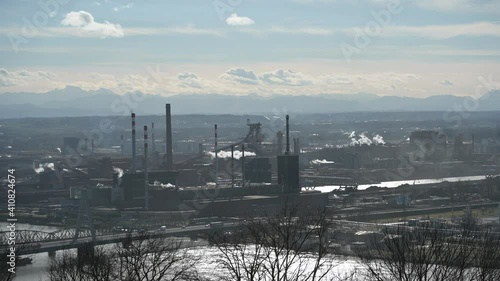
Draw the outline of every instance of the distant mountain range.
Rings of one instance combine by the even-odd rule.
[[[106,89],[87,91],[77,87],[68,87],[43,93],[29,93],[25,92],[0,94],[0,118],[47,117],[65,117],[88,116],[119,115],[133,111],[139,114],[155,115],[164,113],[164,103],[172,103],[172,114],[240,114],[293,112],[298,113],[325,113],[375,111],[442,111],[453,110],[457,105],[461,108],[475,106],[469,98],[447,95],[442,95],[425,98],[419,98],[388,96],[379,96],[367,93],[345,95],[341,94],[326,94],[314,96],[287,96],[277,95],[269,97],[262,97],[257,95],[233,96],[214,94],[186,94],[164,97],[157,95],[145,95],[139,92],[120,95]],[[500,90],[490,92],[477,100],[477,111],[495,111],[500,110]]]

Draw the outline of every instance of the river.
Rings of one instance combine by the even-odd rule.
[[[31,264],[19,267],[16,268],[17,274],[14,280],[17,281],[44,281],[48,280],[46,268],[50,260],[50,258],[47,253],[41,253],[32,255],[31,256],[33,260]],[[223,274],[220,270],[214,271],[214,264],[218,251],[216,248],[207,246],[200,246],[189,250],[187,253],[201,259],[197,263],[196,268],[201,275],[210,278],[216,278],[219,274]],[[334,259],[335,267],[332,273],[337,275],[341,275],[354,269],[360,266],[354,258],[344,257],[335,257]],[[26,229],[46,231],[55,231],[59,229],[55,227],[37,226],[26,224],[17,224],[18,229]],[[7,226],[7,223],[0,223],[0,229],[5,230]],[[56,255],[60,254],[59,250]],[[311,261],[315,261],[312,258]]]
[[[421,179],[413,180],[391,181],[383,182],[376,184],[367,184],[358,186],[358,190],[365,190],[371,186],[391,188],[395,188],[401,185],[405,184],[414,185],[429,184],[445,182],[475,181],[484,180],[487,176],[467,176],[465,177],[454,177],[434,179]],[[326,186],[318,186],[313,189],[323,192],[330,192],[339,188],[339,186],[331,185]],[[499,176],[498,174],[493,176]]]

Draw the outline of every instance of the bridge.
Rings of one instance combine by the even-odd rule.
[[[127,239],[140,239],[145,234],[141,232],[114,233],[109,230],[96,230],[96,236],[93,242],[91,230],[84,230],[79,232],[79,238],[75,238],[75,229],[66,229],[60,231],[48,232],[29,230],[16,230],[16,246],[20,251],[19,255],[23,255],[47,252],[51,255],[59,250],[72,249],[78,249],[83,247],[89,243],[96,245],[103,245],[123,242]],[[146,232],[147,237],[158,238],[180,236],[191,236],[199,234],[232,229],[240,227],[240,223],[236,222],[227,222],[220,226],[214,227],[207,225],[197,225],[182,227],[170,228]],[[10,233],[11,232],[0,232],[0,249],[5,249],[11,246],[7,244]]]

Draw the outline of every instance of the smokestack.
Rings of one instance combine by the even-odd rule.
[[[171,106],[170,104],[166,104],[166,159],[167,169],[172,169],[173,167],[173,161],[172,156],[173,158],[172,143],[172,138],[171,117]]]
[[[135,172],[136,170],[136,139],[135,120],[135,113],[133,113],[131,114],[132,120],[132,159],[131,168],[132,172]]]
[[[91,142],[91,153],[94,154],[94,139],[92,139]]]
[[[215,135],[215,144],[214,148],[215,154],[215,159],[216,169],[215,178],[216,188],[218,185],[218,155],[217,146],[218,146],[217,142],[218,138],[217,133],[217,124],[214,125]]]
[[[241,159],[242,175],[242,187],[246,186],[245,185],[245,154],[245,150],[244,143],[242,143],[241,146],[242,154]]]
[[[151,131],[152,137],[151,136],[152,141],[152,153],[156,152],[155,147],[155,142],[154,127],[154,122],[153,122],[151,127],[152,133]]]
[[[202,155],[204,153],[203,148],[203,143],[199,143],[199,154]]]
[[[442,160],[446,160],[447,158],[448,153],[447,150],[447,137],[445,134],[444,139],[445,137],[444,141],[444,145],[443,143],[444,147],[444,159]]]
[[[289,115],[286,115],[286,153],[284,154],[289,155],[290,155],[290,144],[289,139],[290,141],[289,136]]]
[[[475,136],[476,135],[472,134],[472,142],[471,155],[474,155],[475,153]]]
[[[120,143],[121,154],[123,157],[124,153],[124,137],[125,136],[121,135],[121,145]]]
[[[231,145],[231,187],[234,188],[234,145]]]
[[[144,129],[144,171],[145,183],[144,181],[145,187],[145,209],[149,211],[149,193],[148,168],[148,142],[147,127],[145,124]]]

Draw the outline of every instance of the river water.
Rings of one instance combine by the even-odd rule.
[[[14,280],[19,281],[44,281],[48,280],[46,268],[50,260],[50,258],[47,253],[42,253],[31,255],[33,260],[31,264],[16,268],[17,274]],[[216,266],[215,261],[216,263],[218,252],[216,248],[207,246],[202,246],[198,247],[192,248],[187,253],[201,259],[197,263],[196,268],[201,275],[210,278],[215,278],[225,273],[220,270],[213,271]],[[332,270],[332,274],[341,275],[352,271],[360,266],[355,259],[346,257],[335,257],[334,262],[336,267]],[[26,229],[48,231],[56,231],[57,227],[36,226],[25,224],[17,224],[18,229]],[[7,226],[7,223],[0,223],[0,229],[5,230]],[[60,251],[56,252],[56,256],[61,254]],[[312,258],[310,262],[314,261]]]
[[[414,185],[427,184],[431,184],[445,182],[475,181],[483,180],[487,177],[485,176],[468,176],[464,177],[454,177],[434,179],[420,179],[414,180],[392,181],[382,182],[377,184],[373,184],[359,185],[357,190],[365,190],[371,186],[391,188],[395,188],[401,185],[405,184]],[[339,188],[339,186],[332,185],[330,186],[321,186],[315,187],[315,190],[318,190],[322,192],[330,192]],[[499,176],[498,174],[494,176]]]
[[[16,267],[17,277],[13,280],[33,281],[46,280],[45,268],[48,262],[49,257],[47,253],[41,253],[29,256],[33,259],[32,264],[25,265],[27,266]],[[22,224],[16,223],[16,230],[34,230],[50,232],[52,231],[56,231],[60,228],[55,227],[45,226],[39,226],[26,224]],[[0,222],[0,227],[1,231],[7,231],[7,223]]]

